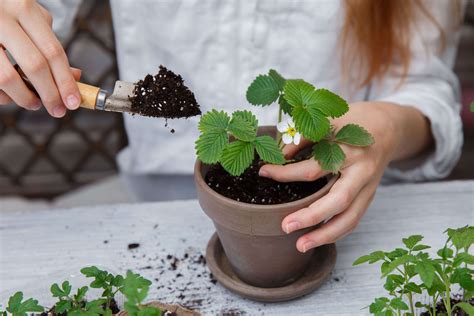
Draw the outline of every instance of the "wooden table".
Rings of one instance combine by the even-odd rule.
[[[380,188],[372,205],[354,233],[338,244],[338,261],[332,275],[319,290],[303,298],[288,302],[272,304],[257,303],[236,296],[219,285],[212,282],[206,267],[199,258],[204,252],[207,242],[214,230],[210,220],[203,214],[196,200],[161,203],[114,205],[43,211],[15,211],[0,214],[0,303],[5,303],[9,294],[22,289],[26,295],[34,295],[45,304],[50,284],[68,278],[76,285],[84,281],[77,276],[78,269],[84,265],[97,264],[120,273],[128,269],[135,270],[154,281],[150,298],[172,303],[180,303],[196,309],[205,315],[363,315],[368,313],[362,308],[368,305],[373,298],[385,294],[378,276],[378,266],[367,265],[352,267],[351,263],[359,256],[378,249],[392,249],[401,243],[401,238],[408,235],[419,233],[425,236],[425,242],[440,248],[445,238],[443,231],[449,227],[457,227],[474,223],[474,181],[462,181],[388,186]],[[131,243],[138,243],[139,247],[132,249],[127,248]]]

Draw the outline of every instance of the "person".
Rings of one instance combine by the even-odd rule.
[[[375,137],[375,144],[367,148],[342,147],[347,158],[337,181],[327,195],[308,207],[292,214],[283,220],[282,227],[287,233],[320,223],[325,223],[299,239],[296,247],[301,251],[339,240],[354,229],[367,209],[381,181],[418,181],[440,179],[449,174],[459,157],[462,143],[458,81],[452,71],[459,34],[454,6],[461,11],[466,2],[437,1],[360,0],[275,1],[203,0],[147,1],[115,0],[111,2],[114,24],[118,62],[121,80],[133,82],[157,70],[160,63],[183,75],[188,85],[195,93],[205,113],[212,106],[230,111],[248,107],[245,97],[245,89],[256,75],[274,68],[288,78],[301,78],[340,94],[350,102],[350,110],[346,116],[331,122],[337,129],[349,121],[363,126]],[[81,74],[69,66],[67,57],[52,29],[51,14],[55,16],[54,30],[65,34],[81,1],[41,1],[44,7],[33,0],[1,0],[0,5],[0,43],[19,64],[39,93],[40,99],[29,91],[14,70],[4,50],[0,50],[0,104],[14,102],[24,108],[34,110],[44,106],[53,117],[62,117],[66,111],[78,109],[80,97],[75,81]],[[117,158],[126,181],[142,200],[161,199],[167,196],[182,198],[193,196],[192,173],[194,158],[194,142],[197,138],[197,118],[172,123],[176,133],[172,135],[155,119],[124,115],[130,145]],[[299,163],[282,166],[264,165],[259,175],[281,181],[310,181],[322,176],[322,170],[313,158]],[[277,109],[254,107],[261,125],[276,125]],[[290,157],[308,142],[298,145],[285,146],[285,153]]]

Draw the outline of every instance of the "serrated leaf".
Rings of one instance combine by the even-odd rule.
[[[462,248],[466,249],[474,243],[474,227],[472,226],[466,226],[456,229],[448,229],[447,231],[449,238],[457,249],[462,249]]]
[[[369,312],[374,314],[377,313],[382,312],[385,308],[387,304],[389,301],[389,299],[384,297],[378,297],[380,298],[376,298],[372,304],[370,304],[369,308]]]
[[[95,266],[91,266],[89,267],[85,267],[80,270],[81,273],[87,277],[96,277],[100,275],[100,274],[105,272],[99,269]]]
[[[23,292],[17,292],[9,298],[8,305],[6,309],[7,311],[15,316],[25,316],[29,313],[41,312],[45,311],[43,307],[39,305],[37,300],[30,298],[24,301],[23,300]]]
[[[281,165],[285,163],[286,160],[281,150],[275,140],[272,137],[264,135],[266,136],[260,136],[256,138],[255,143],[255,148],[258,154],[262,160],[269,163]]]
[[[423,282],[427,287],[431,287],[435,274],[435,269],[432,263],[426,260],[424,260],[416,262],[415,267],[416,272],[418,273],[420,277]]]
[[[230,121],[230,117],[226,112],[213,109],[202,116],[200,120],[198,125],[198,129],[203,133],[216,132],[221,132],[226,131]]]
[[[333,173],[337,173],[342,166],[345,160],[345,155],[340,146],[336,143],[332,143],[326,140],[322,140],[313,146],[313,151],[314,157],[318,162],[323,170],[332,172]]]
[[[56,314],[61,314],[65,312],[70,310],[72,306],[71,301],[67,300],[60,300],[60,301],[56,303],[54,307],[54,312],[55,310]]]
[[[270,105],[278,99],[279,95],[279,86],[277,82],[269,75],[259,75],[250,85],[247,90],[246,95],[247,100],[250,104],[257,105]]]
[[[401,298],[398,297],[393,299],[390,302],[390,306],[397,310],[407,310],[409,309],[408,305],[404,302],[403,301]]]
[[[314,86],[300,79],[291,79],[286,81],[284,88],[284,97],[288,103],[294,107],[299,106],[306,106],[311,103],[311,98],[315,90]]]
[[[414,257],[410,255],[407,254],[397,258],[388,264],[385,268],[382,274],[382,277],[384,277],[390,273],[394,270],[399,266],[407,263],[414,260]]]
[[[243,141],[250,142],[255,140],[258,125],[258,121],[252,113],[248,111],[238,111],[233,113],[232,118],[230,122],[228,127],[228,131],[236,138]]]
[[[423,236],[421,235],[413,235],[406,238],[403,238],[402,240],[405,245],[408,249],[412,249],[415,245],[423,239]]]
[[[292,116],[293,107],[288,103],[284,97],[284,95],[280,95],[279,99],[278,100],[279,105],[282,111],[290,116]]]
[[[226,132],[208,132],[200,135],[195,144],[196,153],[200,161],[207,164],[213,164],[218,162],[222,154],[223,150],[228,143],[228,136]]]
[[[222,153],[220,160],[221,164],[226,171],[230,174],[234,176],[239,176],[249,167],[253,160],[254,156],[254,147],[253,143],[236,140],[225,147]]]
[[[77,301],[81,301],[85,296],[88,290],[88,287],[86,286],[80,288],[79,289],[78,287],[77,292],[75,296],[75,300]]]
[[[327,116],[334,118],[339,117],[343,115],[348,112],[349,108],[348,103],[338,95],[326,89],[318,89],[314,90],[308,102],[308,106],[315,107]]]
[[[59,285],[55,283],[50,288],[50,292],[51,292],[53,297],[60,297],[64,296],[64,292],[62,290],[59,286]]]
[[[400,248],[396,248],[396,249],[390,252],[385,253],[386,256],[391,260],[393,260],[404,255],[408,253],[408,251],[404,249]]]
[[[350,145],[363,147],[368,146],[374,143],[374,140],[371,134],[362,127],[358,125],[354,124],[347,124],[339,130],[335,137],[336,141]]]
[[[330,123],[328,119],[319,111],[315,109],[306,108],[302,106],[297,106],[293,108],[292,113],[296,128],[305,138],[314,142],[320,141],[324,137],[327,135],[330,129]]]
[[[270,77],[274,80],[278,87],[280,91],[283,91],[286,80],[284,77],[279,74],[276,70],[272,69],[270,69],[269,74]]]

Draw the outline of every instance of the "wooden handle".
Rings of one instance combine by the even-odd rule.
[[[81,96],[82,100],[80,106],[80,107],[89,109],[94,110],[96,105],[97,98],[101,88],[90,85],[78,82],[77,83]],[[18,65],[14,65],[15,68],[26,85],[31,91],[35,93],[39,99],[39,95],[30,81]]]
[[[89,109],[93,110],[95,109],[97,97],[101,88],[93,86],[92,85],[88,85],[83,83],[77,82],[81,96],[82,100],[80,107]]]

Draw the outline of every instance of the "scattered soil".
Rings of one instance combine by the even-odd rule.
[[[206,183],[215,191],[224,196],[240,202],[255,204],[271,205],[292,202],[306,197],[320,190],[327,182],[326,178],[322,178],[311,182],[297,182],[283,183],[270,179],[258,176],[258,172],[264,162],[259,159],[255,159],[250,167],[240,176],[232,176],[219,164],[212,165],[208,171],[205,178]]]
[[[202,114],[201,113],[200,107],[195,98],[194,93],[185,86],[182,77],[169,70],[163,66],[159,66],[159,73],[154,76],[148,74],[144,79],[137,82],[132,96],[128,97],[132,103],[131,108],[132,112],[140,115],[170,119],[179,118],[186,118]]]
[[[141,246],[140,245],[139,243],[131,243],[129,244],[128,245],[128,249],[130,250],[135,249]]]
[[[439,301],[436,306],[436,308],[437,314],[442,313],[446,313],[447,311],[443,302]],[[455,316],[468,316],[468,314],[459,308],[455,308],[453,311],[452,315]],[[451,306],[453,306],[458,303],[462,301],[462,297],[458,296],[454,296],[456,297],[451,298]],[[430,313],[427,311],[420,313],[420,316],[430,316]],[[474,298],[472,298],[468,301],[473,307],[474,305]]]

